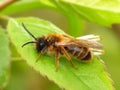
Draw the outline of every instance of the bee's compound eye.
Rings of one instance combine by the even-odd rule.
[[[39,45],[41,48],[45,46],[45,42],[40,42]]]
[[[45,38],[39,38],[37,44],[37,46],[36,47],[38,52],[42,50],[47,44],[46,40],[43,39]]]

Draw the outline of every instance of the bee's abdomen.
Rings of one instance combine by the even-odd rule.
[[[91,52],[87,49],[89,48],[84,47],[80,47],[76,46],[77,47],[73,46],[67,46],[64,48],[68,51],[67,52],[81,60],[84,61],[90,60],[92,56],[91,57]]]

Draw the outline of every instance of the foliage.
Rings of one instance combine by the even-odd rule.
[[[78,70],[76,70],[69,65],[69,61],[68,63],[66,59],[67,58],[61,57],[60,61],[59,70],[58,72],[55,72],[55,63],[54,56],[43,55],[40,59],[40,61],[36,63],[35,61],[39,54],[36,51],[34,45],[29,45],[23,48],[22,49],[21,45],[28,41],[34,40],[23,28],[21,24],[23,22],[30,31],[37,37],[38,37],[49,34],[50,33],[66,33],[53,24],[51,22],[33,17],[29,17],[19,18],[10,17],[10,15],[22,12],[22,11],[42,9],[53,10],[58,12],[64,16],[65,16],[68,22],[70,28],[69,29],[68,33],[73,36],[75,36],[82,35],[84,31],[84,20],[88,21],[97,25],[106,27],[111,28],[112,24],[120,23],[119,6],[118,0],[113,1],[109,0],[106,1],[102,0],[93,0],[95,1],[89,0],[71,0],[73,1],[67,0],[45,0],[47,1],[39,0],[19,0],[21,1],[17,1],[3,9],[0,13],[0,18],[4,19],[7,24],[8,21],[7,28],[7,32],[9,37],[12,44],[10,42],[10,49],[12,53],[12,58],[15,57],[19,57],[21,61],[24,58],[26,62],[37,71],[44,76],[47,76],[49,80],[54,81],[59,87],[64,88],[68,90],[97,90],[109,90],[113,90],[112,82],[107,73],[104,69],[104,66],[101,59],[97,57],[93,58],[92,62],[88,63],[84,63],[80,62],[73,58],[73,61],[78,68]],[[3,39],[1,39],[2,44],[0,49],[2,49],[0,54],[1,58],[0,65],[1,63],[0,70],[0,87],[3,87],[8,81],[9,74],[9,70],[10,54],[8,46],[8,39],[6,33],[4,33],[2,29],[0,33],[0,34]],[[3,55],[7,55],[4,58]],[[5,69],[2,68],[4,67]]]
[[[7,35],[6,37],[5,33],[1,27],[0,30],[0,35],[1,39],[0,37],[0,42],[2,42],[0,45],[0,88],[5,87],[8,81],[9,77],[9,70],[10,64],[9,66],[10,62],[10,54],[8,40]]]
[[[35,69],[41,73],[42,75],[46,75],[50,80],[52,80],[59,85],[59,86],[68,90],[77,90],[81,88],[82,89],[86,90],[90,89],[92,90],[96,89],[97,86],[99,90],[105,89],[112,90],[112,87],[110,81],[104,70],[102,66],[99,58],[95,57],[91,63],[81,63],[76,60],[75,64],[78,68],[78,70],[76,70],[69,65],[65,58],[62,58],[62,61],[60,65],[59,70],[57,73],[55,70],[55,61],[51,60],[54,59],[54,58],[46,56],[41,57],[41,59],[37,64],[36,62],[36,58],[37,58],[39,54],[36,53],[35,48],[30,45],[23,48],[20,47],[22,44],[28,41],[33,41],[33,40],[25,31],[21,26],[21,23],[24,22],[27,27],[31,29],[30,31],[36,36],[41,36],[46,35],[50,33],[65,33],[59,29],[55,26],[53,25],[49,22],[35,18],[21,18],[17,19],[17,21],[12,19],[12,20],[9,21],[8,26],[8,32],[14,45],[15,45],[18,51],[21,55],[27,62],[30,65]],[[37,23],[32,23],[30,22],[35,22]],[[67,74],[67,79],[66,77]],[[19,39],[19,43],[18,41]],[[69,83],[68,81],[69,79]],[[74,85],[73,83],[74,81]]]

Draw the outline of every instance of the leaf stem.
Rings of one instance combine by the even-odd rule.
[[[16,1],[17,0],[5,0],[2,2],[0,2],[0,11],[7,7],[8,6]]]
[[[0,13],[0,19],[7,21],[12,17],[10,17],[5,15],[1,15]]]
[[[19,61],[24,60],[20,57],[14,57],[13,56],[12,61]]]
[[[53,2],[56,6],[58,10],[59,11],[64,15],[65,15],[68,21],[69,26],[70,28],[69,27],[69,32],[68,33],[73,36],[77,36],[82,34],[83,32],[83,23],[81,18],[75,13],[74,12],[71,7],[71,6],[64,4],[61,3],[57,1],[53,1]],[[74,17],[73,18],[73,16],[74,16]]]

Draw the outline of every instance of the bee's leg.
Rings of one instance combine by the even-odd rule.
[[[44,47],[41,51],[37,59],[36,60],[37,63],[38,61],[43,54],[44,54],[46,49],[48,48],[46,47]]]
[[[41,52],[40,53],[38,57],[37,57],[36,61],[37,63],[40,58],[44,53],[43,51]]]
[[[61,46],[61,49],[64,56],[65,54],[65,56],[72,66],[72,67],[76,68],[73,62],[72,61],[71,57],[70,56],[64,48],[64,47]]]
[[[58,70],[59,62],[60,54],[57,50],[56,53],[55,57],[56,59],[55,58],[56,62],[56,73]]]

